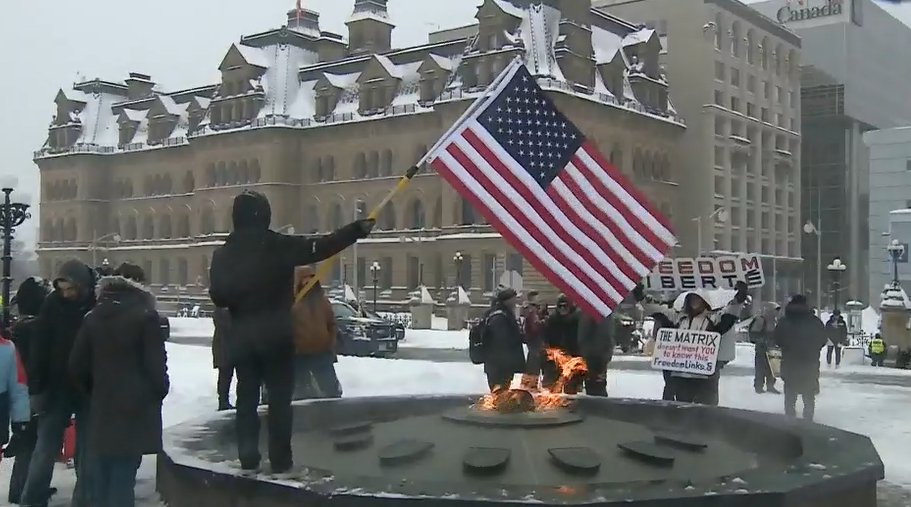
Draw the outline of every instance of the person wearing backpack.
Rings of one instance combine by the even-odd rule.
[[[764,309],[763,313],[755,318],[748,328],[750,341],[755,345],[754,370],[754,388],[757,395],[766,392],[774,394],[782,394],[775,386],[776,378],[772,371],[768,356],[770,346],[774,346],[773,336],[780,307],[777,303],[769,303]]]
[[[483,341],[484,347],[484,369],[491,391],[508,389],[515,374],[525,372],[526,360],[523,348],[522,333],[516,316],[517,300],[518,296],[516,291],[512,289],[503,289],[497,295],[495,305],[489,313],[484,317]]]

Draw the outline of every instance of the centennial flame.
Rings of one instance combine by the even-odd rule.
[[[543,389],[539,387],[538,378],[534,376],[522,375],[519,382],[513,382],[513,386],[496,386],[491,393],[483,396],[474,407],[481,410],[505,412],[509,413],[518,412],[554,410],[566,407],[569,403],[563,392],[565,386],[571,379],[587,373],[587,366],[583,358],[570,356],[558,349],[550,348],[545,350],[546,357],[556,365],[559,375],[554,385]]]

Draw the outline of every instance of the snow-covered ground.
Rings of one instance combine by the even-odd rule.
[[[849,368],[822,379],[822,393],[818,401],[818,422],[871,436],[886,463],[887,479],[892,482],[911,487],[911,461],[907,460],[907,454],[911,449],[911,404],[907,403],[911,387],[856,382],[851,380]],[[458,393],[478,393],[486,388],[481,367],[465,363],[443,363],[342,357],[337,367],[347,397],[361,396]],[[167,427],[215,411],[215,372],[210,368],[211,358],[208,348],[168,344],[169,368],[172,379],[172,390],[165,402],[164,420]],[[782,409],[782,397],[772,395],[755,395],[752,390],[752,378],[748,376],[726,375],[721,380],[721,400],[723,405],[779,413]],[[659,398],[662,390],[662,378],[658,372],[613,371],[610,375],[610,392],[613,397]],[[147,457],[141,469],[138,491],[142,506],[158,506],[154,492],[154,459]],[[64,506],[72,488],[72,472],[59,467],[53,484],[62,491],[52,506]],[[883,369],[865,368],[866,373],[907,376],[907,373]],[[6,484],[9,472],[9,461],[0,464],[0,484]]]

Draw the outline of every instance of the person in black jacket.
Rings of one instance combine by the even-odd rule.
[[[581,354],[586,364],[587,370],[584,381],[586,395],[607,397],[607,369],[612,358],[615,346],[614,338],[615,322],[615,316],[613,315],[603,318],[597,318],[587,315],[580,315],[578,327],[578,342]]]
[[[332,234],[315,239],[283,235],[269,230],[271,210],[267,197],[255,192],[247,191],[235,198],[233,208],[234,231],[214,253],[210,270],[210,296],[215,306],[229,309],[231,319],[231,354],[237,377],[236,419],[239,456],[242,468],[247,471],[256,471],[260,464],[258,403],[261,385],[265,383],[269,396],[269,456],[273,473],[286,473],[293,465],[291,446],[292,420],[291,400],[294,387],[294,353],[291,318],[295,267],[317,263],[330,257],[368,235],[375,224],[375,220],[360,220],[344,227]]]
[[[484,342],[485,352],[484,368],[491,391],[508,389],[515,374],[525,372],[526,360],[523,348],[523,338],[516,314],[517,300],[517,292],[512,289],[504,289],[498,293],[496,300],[492,308],[485,317],[486,321]]]
[[[225,411],[234,409],[230,402],[230,389],[234,374],[234,367],[231,359],[229,338],[230,328],[230,312],[225,308],[215,308],[213,315],[213,320],[215,328],[211,347],[213,359],[213,367],[218,371],[217,385],[218,411]]]
[[[116,269],[115,275],[99,280],[98,303],[85,319],[74,344],[69,364],[71,374],[80,391],[89,396],[91,405],[87,437],[88,453],[91,457],[89,481],[92,507],[130,507],[136,504],[134,493],[136,474],[144,455],[154,455],[162,450],[162,403],[169,390],[165,343],[159,325],[159,315],[155,309],[155,298],[142,284],[144,277],[140,267],[126,264]]]
[[[785,404],[785,414],[795,418],[797,397],[801,396],[803,400],[803,418],[812,422],[815,412],[815,397],[819,391],[820,352],[827,342],[826,331],[821,321],[812,313],[804,295],[794,295],[785,309],[785,317],[778,322],[774,332],[775,343],[780,347],[782,353],[781,366],[781,375],[784,382]]]
[[[77,480],[73,502],[74,507],[87,505],[84,484],[89,471],[85,466],[88,405],[69,375],[69,360],[74,341],[85,316],[95,304],[95,285],[94,270],[78,260],[71,260],[62,265],[53,284],[55,290],[46,299],[39,314],[29,353],[29,388],[33,412],[38,415],[38,437],[21,500],[22,505],[43,505],[47,502],[55,461],[62,446],[64,433],[74,414],[76,422],[76,449],[75,460]]]
[[[568,297],[564,295],[560,295],[557,300],[556,311],[548,317],[544,330],[544,341],[546,349],[555,349],[571,357],[580,357],[581,353],[579,348],[578,335],[580,312],[571,303]],[[543,363],[543,386],[548,389],[554,388],[559,377],[558,367],[554,361],[546,358]],[[581,376],[568,379],[564,387],[564,393],[569,394],[576,394],[581,386],[583,380]]]
[[[827,365],[831,367],[833,352],[834,352],[836,368],[840,365],[842,354],[842,347],[848,344],[848,340],[847,325],[840,311],[836,309],[825,324],[825,327],[828,341],[826,357]]]
[[[29,377],[31,356],[30,351],[38,323],[37,318],[48,292],[42,283],[33,276],[22,282],[12,302],[17,307],[18,313],[17,319],[11,330],[11,336],[27,373]],[[37,442],[37,428],[38,422],[36,417],[32,417],[27,429],[15,449],[7,449],[6,456],[12,456],[15,452],[15,458],[9,484],[8,501],[13,504],[19,504],[34,449]]]

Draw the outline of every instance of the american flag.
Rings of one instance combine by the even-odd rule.
[[[431,151],[432,167],[489,220],[491,225],[541,273],[590,315],[607,316],[613,311],[637,283],[649,273],[676,241],[668,223],[572,123],[562,115],[522,64],[514,62],[456,126]]]

